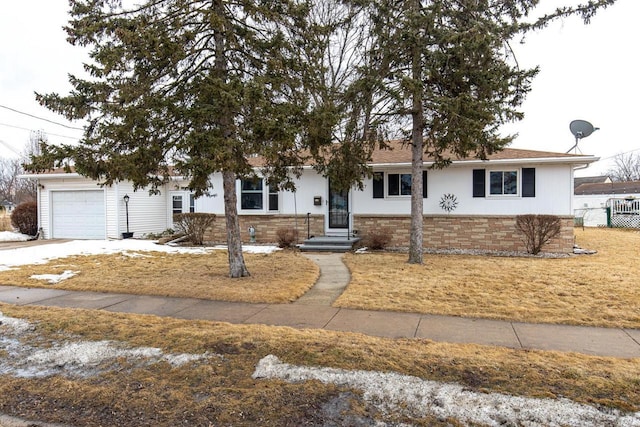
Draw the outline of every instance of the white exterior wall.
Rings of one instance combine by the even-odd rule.
[[[195,204],[196,212],[200,212],[213,213],[217,215],[224,215],[224,196],[223,189],[222,174],[219,173],[211,175],[210,180],[211,184],[210,195],[201,197],[195,200]],[[170,209],[168,213],[172,213]]]
[[[280,192],[280,198],[281,204],[280,209],[280,213],[289,214],[293,214],[297,211],[298,215],[304,215],[308,213],[315,214],[323,214],[327,212],[328,188],[328,184],[325,178],[313,171],[308,169],[303,171],[299,181],[296,182],[296,192]],[[314,197],[321,197],[321,205],[317,206],[314,205]]]
[[[459,205],[449,215],[513,215],[533,213],[567,216],[573,215],[573,166],[569,164],[526,164],[526,167],[535,167],[536,196],[529,198],[515,196],[472,198],[473,180],[473,169],[500,170],[520,170],[518,179],[522,180],[521,165],[495,162],[455,165],[442,170],[428,170],[428,196],[424,201],[424,214],[429,215],[447,214],[439,205],[441,198],[444,194],[454,194]],[[183,190],[184,182],[174,181],[163,188],[160,195],[150,196],[147,190],[134,191],[130,183],[122,183],[109,187],[104,187],[106,216],[105,221],[106,234],[108,238],[121,238],[122,233],[126,231],[126,217],[123,196],[129,194],[129,228],[137,238],[147,233],[158,233],[173,227],[171,197],[173,191],[182,191],[188,196],[189,192]],[[305,169],[296,184],[297,192],[283,191],[279,193],[279,211],[268,211],[268,191],[264,188],[264,209],[243,211],[238,200],[238,211],[240,215],[307,214],[324,215],[328,213],[328,185],[327,180],[311,169]],[[387,196],[382,199],[374,199],[372,192],[372,179],[365,179],[363,191],[354,189],[350,191],[350,212],[355,215],[410,215],[410,196]],[[46,239],[51,237],[51,226],[50,191],[100,190],[95,181],[72,175],[39,178],[39,183],[45,188],[39,188],[40,205],[39,220]],[[195,211],[224,215],[224,200],[222,178],[220,173],[212,175],[210,195],[195,200]],[[389,167],[375,167],[374,171],[385,171],[385,182],[388,173],[410,173],[410,167]],[[321,205],[314,205],[314,197],[322,197]],[[581,207],[585,202],[576,198],[576,207]],[[240,185],[238,180],[236,187],[239,201]]]
[[[478,165],[473,167],[452,166],[443,170],[427,170],[427,197],[424,201],[424,214],[429,215],[448,214],[440,206],[440,200],[444,194],[453,194],[458,202],[457,207],[449,215],[513,215],[535,213],[539,214],[572,215],[571,196],[573,190],[571,165],[526,165],[536,169],[536,197],[506,196],[487,196],[483,198],[474,198],[472,191],[472,170],[482,168]],[[410,196],[388,196],[383,199],[373,199],[372,194],[372,179],[366,181],[364,191],[352,191],[354,214],[410,214]],[[374,171],[382,171],[386,173],[410,173],[410,169],[375,168]],[[485,165],[486,170],[507,170],[520,169],[519,167],[507,166],[489,167]],[[519,171],[519,180],[523,176]]]
[[[51,192],[58,191],[103,190],[105,199],[105,230],[107,238],[118,239],[122,237],[122,233],[126,231],[126,212],[123,198],[125,194],[129,194],[129,227],[136,238],[148,233],[159,233],[170,227],[166,219],[166,191],[162,190],[160,195],[150,196],[147,190],[139,190],[134,192],[131,183],[122,183],[100,188],[95,181],[80,177],[69,176],[62,178],[40,178],[38,181],[41,186],[39,190],[39,225],[43,230],[45,239],[51,238]]]
[[[266,188],[263,189],[263,204],[264,208],[260,210],[242,210],[240,202],[240,180],[236,181],[237,207],[239,215],[284,214],[294,214],[296,211],[300,216],[307,213],[318,214],[325,213],[328,188],[326,180],[315,172],[311,170],[304,170],[300,178],[296,183],[296,192],[284,191],[279,191],[279,209],[276,211],[268,211],[268,194]],[[224,195],[222,187],[222,179],[221,174],[214,174],[210,179],[212,187],[210,196],[204,196],[196,200],[196,212],[203,212],[214,213],[220,215],[224,215]],[[313,199],[316,196],[322,196],[322,206],[314,206]]]
[[[167,222],[166,211],[167,197],[168,192],[164,187],[159,195],[150,195],[148,189],[143,189],[133,190],[133,185],[129,181],[115,185],[113,193],[114,201],[109,206],[108,213],[108,217],[113,218],[114,227],[109,227],[110,231],[109,238],[121,238],[123,232],[127,232],[126,215],[126,206],[123,198],[126,194],[130,197],[128,205],[129,217],[129,231],[134,233],[134,237],[141,237],[146,234],[151,233],[159,233],[171,227]]]
[[[459,204],[450,215],[513,215],[533,213],[559,215],[573,215],[572,202],[573,185],[572,178],[572,166],[567,164],[557,165],[525,165],[536,169],[536,197],[506,196],[487,196],[483,198],[474,198],[472,192],[472,170],[484,168],[488,171],[495,170],[519,170],[519,179],[522,178],[521,167],[512,165],[489,166],[486,164],[470,166],[453,166],[440,170],[427,170],[428,197],[424,201],[424,214],[429,215],[447,214],[440,206],[441,197],[445,194],[454,194]],[[297,192],[279,192],[279,211],[267,211],[267,190],[263,190],[264,210],[242,210],[238,200],[238,211],[240,215],[281,214],[327,214],[328,186],[326,179],[309,169],[305,169],[296,184]],[[372,179],[365,179],[363,191],[353,188],[350,192],[350,211],[357,215],[369,214],[410,215],[410,196],[387,196],[383,199],[374,199],[372,195]],[[216,197],[202,197],[196,201],[196,211],[224,214],[224,205],[221,174],[214,174],[211,179]],[[411,173],[409,168],[377,167],[373,170],[385,172],[385,181],[388,173]],[[314,196],[323,198],[320,206],[314,205]],[[240,186],[239,180],[235,185],[239,200]],[[521,182],[518,193],[521,194]]]

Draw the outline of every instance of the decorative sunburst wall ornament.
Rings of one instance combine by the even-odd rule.
[[[455,195],[446,193],[442,196],[439,204],[442,209],[449,213],[454,210],[457,206],[458,203]]]

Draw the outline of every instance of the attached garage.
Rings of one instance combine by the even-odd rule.
[[[79,239],[106,239],[105,214],[105,194],[103,190],[75,190],[73,191],[51,191],[50,196],[51,222],[51,230],[52,238]]]

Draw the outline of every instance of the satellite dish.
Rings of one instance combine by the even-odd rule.
[[[574,145],[566,152],[568,153],[573,150],[578,151],[578,144],[581,139],[589,136],[595,131],[599,129],[599,128],[593,126],[590,122],[583,120],[573,120],[570,124],[570,130],[574,136],[576,141]]]

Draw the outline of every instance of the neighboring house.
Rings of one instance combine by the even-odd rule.
[[[613,182],[609,181],[605,183],[584,183],[576,187],[574,191],[574,211],[576,219],[582,219],[583,226],[602,227],[610,226],[619,227],[631,227],[636,228],[640,227],[640,211],[638,207],[640,196],[640,181]]]
[[[592,176],[588,177],[574,177],[574,189],[578,188],[581,184],[594,184],[607,183],[611,183],[612,181],[609,176]]]
[[[15,204],[9,201],[5,200],[0,203],[0,213],[2,213],[11,214],[14,208],[15,208]]]
[[[560,216],[563,222],[562,233],[544,250],[558,252],[571,252],[573,245],[573,170],[598,160],[594,156],[566,154],[513,149],[508,148],[490,156],[488,160],[466,159],[456,160],[448,167],[440,170],[427,168],[433,163],[425,158],[424,185],[424,248],[448,248],[498,250],[523,250],[522,237],[515,229],[515,216],[522,214],[550,214]],[[385,228],[392,232],[392,246],[408,246],[410,222],[411,150],[397,143],[394,150],[376,150],[371,163],[373,178],[364,178],[364,189],[342,192],[334,191],[329,181],[307,166],[296,182],[297,192],[271,190],[263,180],[238,180],[237,187],[239,217],[244,241],[249,242],[248,227],[255,227],[257,242],[276,242],[276,230],[285,227],[297,228],[302,238],[308,236],[356,234],[364,238],[369,232]],[[45,238],[119,238],[126,229],[124,194],[129,195],[129,228],[138,238],[146,233],[156,233],[172,227],[172,213],[193,211],[215,213],[220,217],[208,233],[207,240],[221,242],[226,240],[221,174],[213,174],[211,179],[213,195],[196,199],[183,187],[187,184],[178,177],[161,189],[161,195],[150,196],[146,191],[133,192],[129,182],[101,188],[95,182],[76,175],[53,172],[29,176],[39,181],[38,197],[40,222]]]

